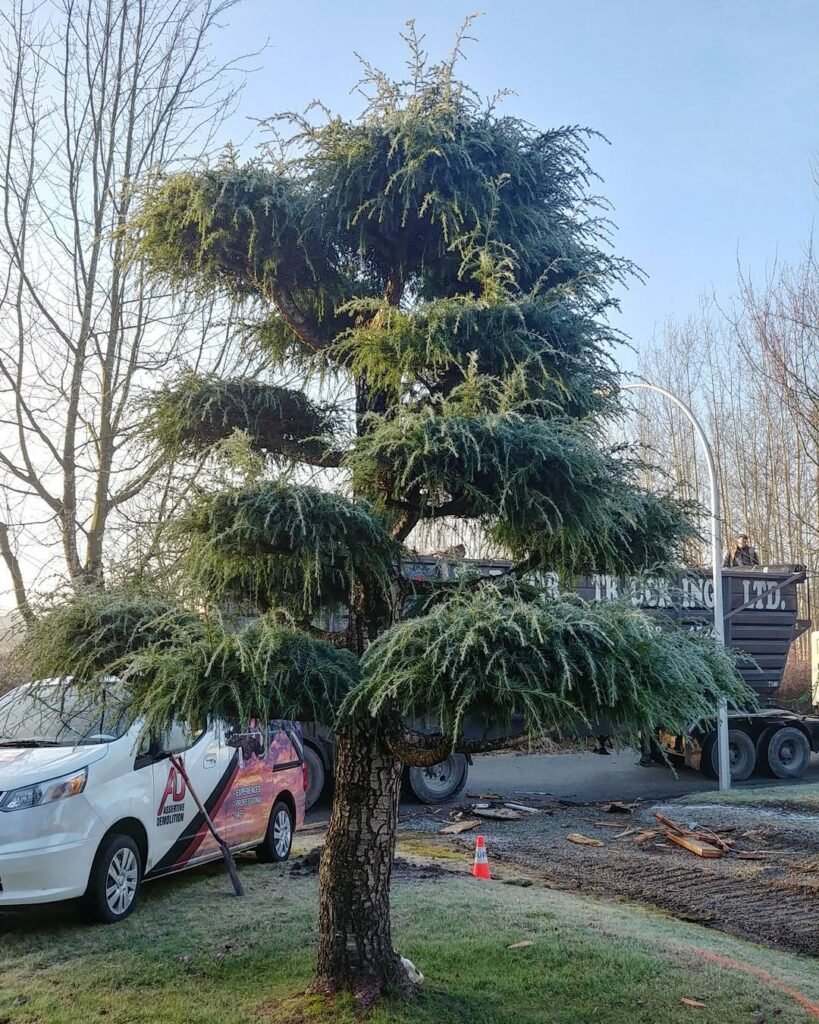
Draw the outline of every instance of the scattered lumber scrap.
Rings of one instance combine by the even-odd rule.
[[[707,843],[677,833],[669,830],[666,838],[676,845],[681,847],[695,854],[700,857],[713,859],[720,858],[723,854],[720,849]]]
[[[438,834],[458,834],[476,828],[480,823],[479,819],[470,819],[468,820],[462,820],[454,822],[440,829]]]
[[[682,997],[680,1000],[681,1005],[690,1008],[703,1009],[707,1008],[707,1004],[703,1001],[687,997]]]
[[[503,804],[504,807],[527,814],[536,815],[541,813],[543,809],[515,802],[505,801]]]
[[[637,802],[627,803],[620,801],[612,801],[602,808],[608,813],[619,813],[632,814],[637,806]]]
[[[659,812],[655,812],[654,816],[665,829],[667,838],[676,842],[675,837],[684,838],[691,841],[696,845],[717,850],[718,856],[732,851],[735,841],[726,839],[713,829],[699,826],[692,828],[687,827],[667,817]],[[677,846],[684,846],[692,852],[698,852],[685,844],[677,842]],[[713,856],[706,853],[699,856]]]
[[[472,813],[481,818],[506,821],[522,819],[523,815],[519,812],[506,807],[495,807],[476,805],[472,809]]]
[[[633,841],[635,845],[640,845],[654,840],[661,836],[665,835],[665,830],[656,828],[652,829],[644,829],[635,837]]]
[[[483,793],[469,792],[465,795],[469,798],[484,801],[502,801],[502,795],[495,793]]]
[[[586,836],[579,833],[571,833],[566,835],[566,840],[575,844],[596,847],[603,847],[605,844],[601,840]]]

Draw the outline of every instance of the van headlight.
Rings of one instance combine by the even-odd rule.
[[[87,779],[87,767],[78,771],[40,783],[29,786],[7,791],[0,800],[0,811],[14,811],[38,806],[80,794],[84,790]]]

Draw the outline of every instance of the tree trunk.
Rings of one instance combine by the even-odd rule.
[[[392,947],[389,896],[398,812],[401,764],[386,748],[376,723],[358,721],[344,728],[337,736],[335,767],[335,793],[330,824],[321,860],[318,958],[313,990],[330,994],[350,989],[361,1007],[376,1001],[389,984],[407,993],[414,989],[398,955]]]

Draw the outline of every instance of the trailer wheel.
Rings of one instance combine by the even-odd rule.
[[[468,774],[468,763],[464,754],[452,754],[443,761],[431,767],[423,768],[413,766],[409,768],[407,781],[411,791],[420,802],[428,804],[443,803],[454,798],[462,792],[466,785]]]
[[[810,743],[802,731],[794,727],[783,727],[773,731],[764,750],[763,762],[774,776],[781,779],[793,779],[801,777],[809,767],[811,755]]]
[[[753,772],[756,765],[756,749],[751,737],[744,731],[737,729],[729,729],[729,756],[732,781],[740,782],[748,779]],[[711,778],[715,779],[719,777],[719,758],[717,733],[713,732],[706,740],[703,746],[703,752],[701,764],[703,772]]]
[[[304,745],[304,759],[307,766],[308,788],[305,794],[305,809],[310,809],[318,800],[323,793],[326,785],[326,774],[323,762],[317,751],[309,744]]]
[[[770,726],[763,731],[759,736],[756,741],[757,770],[759,774],[771,776],[773,774],[770,770],[767,759],[767,751],[770,740],[780,726]]]

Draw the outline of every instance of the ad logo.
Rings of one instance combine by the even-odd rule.
[[[157,826],[161,826],[176,823],[180,823],[184,820],[186,789],[185,780],[175,767],[170,766],[168,777],[157,813]]]

